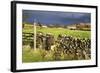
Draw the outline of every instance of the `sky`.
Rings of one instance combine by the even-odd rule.
[[[39,23],[48,25],[53,24],[59,24],[64,25],[71,24],[86,23],[91,23],[91,14],[90,13],[86,13],[72,12],[68,12],[54,11],[45,11],[31,10],[24,10],[22,11],[23,17],[23,22],[25,23],[29,23],[33,24],[35,22],[39,22]]]

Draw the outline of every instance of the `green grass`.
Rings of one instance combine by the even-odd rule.
[[[34,50],[26,46],[26,48],[25,46],[22,50],[22,62],[24,63],[37,62],[43,62],[54,61],[58,61],[58,60],[54,59],[58,57],[55,55],[55,51],[49,50],[51,51],[47,51],[42,49],[38,49]],[[62,53],[60,57],[59,56],[59,61],[63,61],[62,60],[64,61],[65,60],[73,60],[72,57]],[[74,60],[75,60],[75,59],[74,58]]]
[[[28,63],[31,62],[40,62],[49,61],[53,61],[54,60],[53,57],[53,52],[49,51],[49,52],[45,50],[41,49],[34,50],[28,47],[29,48],[24,47],[22,51],[22,62]]]
[[[87,31],[77,30],[71,30],[63,28],[59,29],[60,28],[37,28],[37,32],[50,33],[55,36],[55,39],[59,34],[71,36],[79,38],[91,38],[91,31]],[[32,29],[26,28],[22,30],[24,31],[22,32],[29,33],[33,33],[34,31],[34,29],[30,28]]]
[[[44,28],[36,30],[44,33],[49,33],[47,32],[52,33],[52,35],[56,36],[56,38],[59,34],[66,35],[75,37],[84,38],[90,38],[90,31],[85,31],[75,30],[71,30],[63,28],[62,29],[56,28]]]

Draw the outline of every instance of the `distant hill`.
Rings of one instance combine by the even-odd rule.
[[[74,24],[65,26],[69,29],[74,30],[86,30],[90,31],[91,29],[91,24],[89,23],[80,23],[78,24]]]

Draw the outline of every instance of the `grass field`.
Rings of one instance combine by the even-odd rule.
[[[74,60],[76,59],[72,59],[72,56],[74,55],[70,55],[70,56],[62,53],[60,59],[61,60],[55,60],[55,57],[58,57],[56,56],[55,55],[55,52],[50,50],[51,51],[46,51],[42,49],[43,50],[39,49],[38,49],[34,51],[33,49],[26,47],[22,49],[22,53],[23,51],[22,56],[22,62],[26,63],[35,62],[42,62],[55,61],[59,61],[70,60]]]
[[[35,51],[28,46],[30,45],[24,45],[22,51],[22,61],[26,63],[33,62],[49,61],[54,61],[54,55],[53,57],[54,53],[53,51],[48,51],[48,52],[44,50],[37,50]],[[91,38],[91,31],[87,31],[75,30],[71,30],[63,28],[37,28],[37,32],[50,33],[53,35],[55,36],[53,37],[57,38],[58,35],[61,34],[71,36],[78,38]],[[33,33],[34,31],[33,26],[31,25],[26,25],[23,29],[23,33]],[[70,57],[66,55],[63,55],[62,53],[61,60],[68,60],[66,59],[71,60],[72,60],[71,57]],[[45,55],[46,53],[46,57]]]
[[[64,28],[37,28],[37,32],[49,33],[53,33],[51,34],[54,35],[56,38],[59,34],[66,35],[75,37],[79,38],[77,37],[82,38],[91,38],[91,31],[87,31],[75,30],[71,30]],[[27,26],[29,25],[25,26],[28,27],[30,28],[24,28],[23,31],[23,32],[28,33],[33,33],[34,31],[33,27],[31,25]],[[31,27],[29,27],[29,26],[30,26]]]

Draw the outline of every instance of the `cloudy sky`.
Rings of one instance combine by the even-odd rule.
[[[91,21],[91,14],[90,13],[86,13],[72,12],[63,12],[59,11],[61,12],[55,11],[44,11],[30,10],[24,10],[22,11],[23,17],[23,22],[28,23],[33,23],[34,21],[35,19],[35,21],[43,24],[48,24],[46,25],[51,24],[60,24],[64,25],[68,24],[83,23],[90,23]]]

